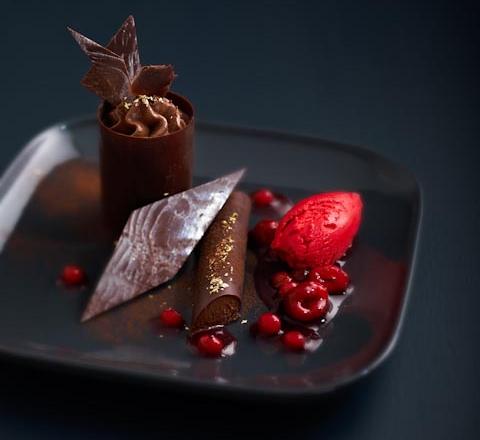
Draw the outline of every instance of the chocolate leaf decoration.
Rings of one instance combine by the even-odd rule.
[[[82,80],[82,85],[113,105],[118,104],[122,98],[129,95],[129,77],[128,70],[123,57],[118,55],[110,50],[70,28],[68,28],[74,38],[82,49],[92,62],[93,66]]]
[[[133,16],[129,16],[111,39],[107,45],[106,48],[123,58],[125,63],[130,81],[131,81],[141,68],[136,31],[135,22]]]
[[[172,65],[151,65],[142,67],[140,71],[132,81],[130,89],[133,95],[154,95],[162,97],[169,91],[171,84],[175,77],[175,74]]]

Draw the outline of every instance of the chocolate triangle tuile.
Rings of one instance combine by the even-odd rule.
[[[141,68],[138,46],[135,22],[133,16],[130,15],[107,44],[106,48],[123,58],[127,69],[130,80],[132,80]]]
[[[82,85],[113,105],[118,104],[124,96],[128,96],[130,81],[127,67],[123,58],[110,50],[70,28],[68,28],[73,37],[94,65],[82,80]]]
[[[164,97],[168,91],[175,77],[172,65],[161,65],[141,66],[139,54],[135,22],[133,16],[129,16],[124,22],[105,47],[70,28],[68,29],[81,48],[89,58],[93,65],[81,81],[82,85],[113,106],[118,105],[123,99],[127,99],[137,95],[154,95]]]
[[[112,256],[105,269],[80,321],[84,322],[112,308],[128,301],[153,288],[172,279],[178,272],[219,212],[244,174],[244,169],[143,207],[132,212],[119,239]]]
[[[142,67],[139,73],[133,80],[131,84],[131,91],[133,95],[154,95],[162,97],[166,95],[175,77],[174,69],[172,65],[153,65]]]

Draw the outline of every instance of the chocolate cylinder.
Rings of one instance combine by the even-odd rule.
[[[195,283],[195,297],[193,310],[191,331],[194,332],[226,324],[239,318],[242,298],[244,278],[249,216],[251,208],[250,198],[244,193],[236,191],[232,194],[208,230],[202,241]]]
[[[116,132],[106,125],[104,121],[105,112],[109,110],[107,104],[102,104],[98,110],[97,117],[100,128],[101,139],[100,150],[100,166],[102,197],[102,206],[107,225],[111,229],[113,236],[118,236],[133,210],[168,196],[191,188],[194,150],[193,142],[194,130],[194,108],[186,98],[171,92],[166,95],[188,118],[186,126],[178,131],[166,135],[155,137],[135,137]]]

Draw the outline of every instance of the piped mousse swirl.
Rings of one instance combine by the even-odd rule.
[[[136,137],[155,137],[162,136],[176,132],[186,127],[189,119],[187,115],[180,110],[172,101],[165,97],[141,95],[133,99],[125,99],[109,112],[105,116],[105,122],[114,132]]]

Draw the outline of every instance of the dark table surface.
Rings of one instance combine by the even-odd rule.
[[[409,308],[399,344],[388,362],[371,376],[328,401],[282,406],[215,400],[128,385],[47,370],[43,371],[0,361],[0,438],[9,438],[139,438],[153,435],[162,438],[189,438],[223,432],[244,437],[249,433],[274,437],[382,439],[429,438],[480,438],[480,429],[475,417],[480,404],[478,341],[479,271],[477,266],[479,202],[477,198],[479,154],[478,149],[479,58],[474,55],[478,44],[479,13],[473,2],[446,1],[358,2],[324,1],[318,3],[273,1],[237,2],[90,1],[66,2],[2,1],[2,66],[0,73],[3,101],[0,107],[0,166],[3,170],[30,137],[49,124],[81,114],[91,113],[98,100],[80,87],[79,78],[89,65],[64,29],[68,24],[104,42],[130,12],[136,16],[143,61],[174,63],[179,75],[174,89],[192,98],[200,119],[309,134],[343,142],[364,145],[410,168],[423,186],[424,216],[417,266]]]

